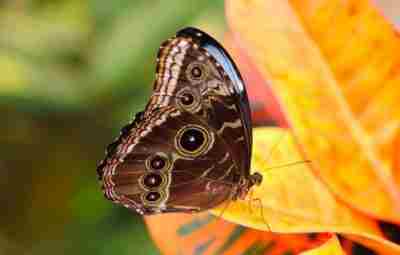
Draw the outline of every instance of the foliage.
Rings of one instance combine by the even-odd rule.
[[[120,207],[114,206],[103,198],[96,177],[96,163],[103,157],[105,148],[119,132],[119,128],[128,122],[132,116],[144,106],[154,78],[155,58],[160,43],[174,34],[176,30],[188,25],[202,26],[206,30],[221,31],[223,26],[223,1],[205,1],[190,3],[182,0],[166,1],[139,1],[59,0],[55,1],[35,0],[1,1],[0,8],[0,109],[2,120],[0,141],[1,147],[0,167],[2,174],[0,189],[0,199],[3,205],[0,229],[0,254],[130,254],[135,251],[139,254],[158,254],[158,250],[152,244],[140,218]],[[206,14],[210,17],[201,23],[205,19],[200,17]]]

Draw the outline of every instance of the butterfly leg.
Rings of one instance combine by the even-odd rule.
[[[266,220],[264,216],[264,208],[262,202],[260,198],[250,198],[250,203],[251,205],[253,201],[258,203],[260,208],[260,213],[262,218],[268,229],[268,231],[272,232],[270,226]],[[250,175],[249,179],[249,183],[250,187],[249,188],[254,185],[260,185],[262,181],[263,178],[261,174],[257,172],[253,173],[255,174]]]
[[[260,215],[263,221],[267,227],[269,232],[272,232],[271,228],[267,220],[265,219],[264,214],[264,208],[262,202],[260,198],[255,198],[249,201],[251,202],[253,201],[258,203],[260,208]]]

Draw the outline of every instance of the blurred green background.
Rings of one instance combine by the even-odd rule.
[[[96,176],[96,163],[103,158],[106,145],[118,135],[120,127],[127,123],[145,104],[154,80],[155,58],[160,43],[174,34],[178,29],[188,25],[198,26],[220,39],[225,28],[223,0],[196,1],[172,0],[165,1],[125,0],[104,1],[96,0],[2,0],[0,4],[0,111],[1,117],[0,134],[0,200],[1,204],[0,231],[0,254],[158,254],[157,248],[152,244],[141,218],[132,214],[125,209],[110,203],[103,198]]]

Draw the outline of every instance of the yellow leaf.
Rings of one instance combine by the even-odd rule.
[[[238,46],[246,52],[256,64],[264,76],[269,79],[274,91],[281,102],[287,117],[306,158],[312,160],[312,168],[330,189],[349,205],[370,215],[394,222],[400,223],[400,187],[394,176],[394,165],[393,140],[400,126],[400,37],[368,0],[294,0],[290,1],[258,0],[228,1],[227,14],[233,36]]]
[[[263,175],[263,180],[260,186],[254,187],[245,200],[238,200],[221,206],[212,212],[216,215],[221,215],[228,220],[243,225],[262,230],[285,233],[322,232],[334,232],[350,234],[363,237],[374,243],[378,242],[385,245],[385,251],[396,252],[400,254],[400,246],[386,240],[380,233],[375,221],[338,201],[322,182],[313,174],[308,163],[302,163],[286,166],[287,163],[298,162],[302,159],[292,135],[286,129],[272,128],[256,128],[254,132],[252,167]]]

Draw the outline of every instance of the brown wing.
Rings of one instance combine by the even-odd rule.
[[[122,139],[115,149],[113,154],[108,157],[101,170],[104,194],[107,198],[143,214],[178,211],[188,212],[204,210],[211,208],[230,198],[233,193],[240,176],[239,168],[233,159],[230,147],[224,140],[220,138],[217,131],[195,115],[170,106],[168,107],[158,108],[147,114],[145,118],[131,131],[130,135]]]
[[[138,115],[133,122],[124,128],[120,137],[108,147],[106,158],[98,168],[106,197],[114,201],[143,214],[177,211],[197,211],[211,208],[230,198],[234,199],[246,193],[253,184],[261,182],[260,175],[249,176],[251,152],[251,123],[249,106],[245,89],[239,73],[231,59],[219,44],[205,33],[191,27],[178,32],[177,36],[163,44],[158,55],[157,76],[152,96],[144,112]],[[200,149],[195,146],[200,140],[206,144]],[[187,143],[183,145],[179,143],[181,139]]]
[[[181,30],[176,37],[165,42],[160,49],[157,60],[157,74],[153,94],[147,106],[146,111],[150,111],[159,107],[174,106],[183,111],[189,112],[197,116],[215,130],[222,139],[229,141],[233,157],[243,176],[248,177],[249,175],[251,152],[251,125],[249,105],[247,101],[247,96],[239,73],[228,55],[217,42],[205,33],[193,28]]]

